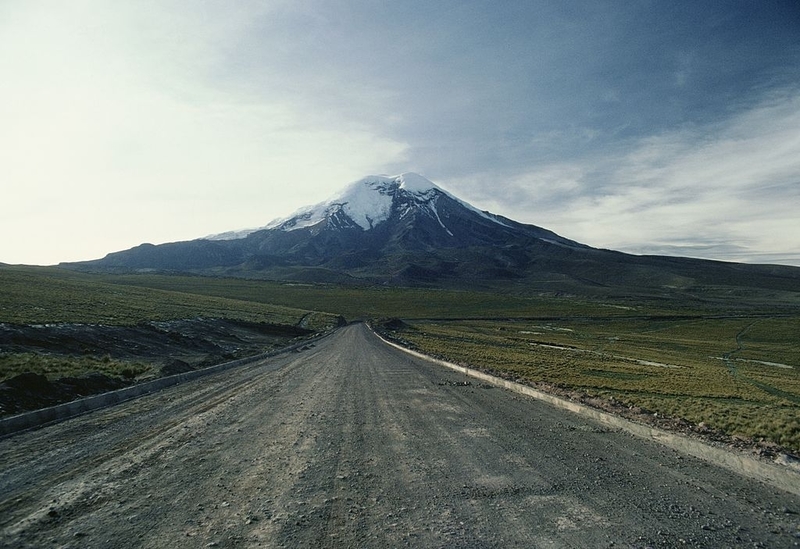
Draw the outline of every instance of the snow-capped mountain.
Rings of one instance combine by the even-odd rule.
[[[449,231],[438,215],[436,204],[438,199],[444,196],[459,203],[466,208],[488,219],[504,225],[499,217],[480,210],[448,193],[431,181],[420,175],[412,172],[408,172],[395,176],[372,175],[354,182],[327,200],[316,205],[303,207],[288,217],[275,220],[264,227],[227,232],[206,237],[210,240],[231,240],[245,237],[250,234],[261,230],[276,229],[288,231],[311,227],[324,222],[340,228],[359,227],[366,231],[388,220],[392,215],[395,202],[400,203],[401,210],[399,214],[401,218],[412,213],[416,209],[421,209],[437,220],[444,230]]]
[[[95,260],[70,265],[75,268],[98,270],[194,272],[200,274],[254,277],[296,281],[472,287],[520,284],[558,291],[580,288],[683,287],[693,283],[716,284],[719,280],[740,281],[735,284],[779,288],[796,286],[798,274],[777,276],[771,266],[747,266],[681,258],[633,256],[612,251],[595,249],[565,238],[543,228],[522,223],[475,208],[416,173],[405,173],[395,176],[369,176],[348,185],[331,198],[256,229],[239,230],[190,241],[157,245],[145,244]]]
[[[432,182],[417,174],[409,172],[394,177],[378,176],[370,176],[350,184],[344,190],[325,202],[309,207],[303,208],[288,218],[277,220],[264,227],[291,230],[313,226],[327,220],[342,222],[341,228],[356,225],[367,231],[388,220],[391,216],[396,202],[401,205],[400,217],[410,214],[415,208],[420,209],[437,219],[442,227],[447,230],[438,215],[436,205],[438,198],[445,196],[460,203],[465,207],[491,219],[488,215],[461,201],[449,194]]]
[[[316,234],[323,231],[353,230],[386,232],[381,225],[388,222],[397,223],[412,222],[417,225],[433,222],[432,232],[445,234],[451,238],[438,243],[447,247],[462,246],[473,240],[475,235],[463,230],[464,218],[469,218],[480,225],[506,231],[510,229],[533,228],[481,210],[454,196],[419,174],[408,172],[395,176],[372,175],[353,182],[324,202],[302,208],[288,217],[275,220],[262,228],[227,232],[205,238],[212,240],[231,240],[243,238],[261,231],[276,230],[286,232],[307,229]],[[536,236],[562,245],[581,246],[543,229],[535,228]],[[461,231],[453,232],[456,226],[463,226]]]
[[[556,248],[566,250],[586,250],[591,249],[538,227],[522,224],[492,213],[481,211],[418,174],[404,173],[396,176],[369,176],[348,185],[328,200],[299,210],[289,217],[276,220],[259,229],[237,230],[191,241],[157,245],[145,244],[129,250],[110,254],[102,259],[81,264],[94,268],[166,270],[236,273],[257,272],[265,276],[309,277],[307,268],[315,269],[314,279],[358,278],[375,282],[432,281],[440,278],[485,277],[516,278],[529,262],[529,255],[539,248]]]

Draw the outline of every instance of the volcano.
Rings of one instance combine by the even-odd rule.
[[[405,173],[395,176],[369,176],[348,185],[330,199],[303,209],[258,229],[233,231],[189,241],[157,245],[145,244],[92,261],[67,265],[82,270],[187,272],[205,275],[234,276],[305,282],[325,282],[445,287],[494,287],[520,284],[558,291],[592,288],[687,288],[702,285],[743,286],[795,291],[800,290],[800,268],[741,264],[663,256],[637,256],[589,247],[540,227],[522,223],[476,208],[416,173]]]

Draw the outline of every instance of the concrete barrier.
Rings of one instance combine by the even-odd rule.
[[[265,353],[212,366],[201,369],[159,378],[121,389],[91,396],[57,405],[0,419],[0,438],[29,429],[64,420],[95,410],[115,405],[181,383],[222,372],[242,365],[251,363],[292,351],[315,342],[331,333],[327,333],[308,340],[301,341],[290,346]]]
[[[796,495],[800,495],[800,471],[780,462],[769,462],[733,449],[718,447],[696,439],[635,422],[588,406],[552,395],[522,384],[500,378],[475,369],[434,358],[402,346],[383,337],[372,329],[373,333],[387,344],[413,356],[456,371],[499,387],[543,401],[554,406],[594,420],[605,426],[625,431],[635,436],[653,441],[681,452],[725,468],[740,475],[751,478]]]

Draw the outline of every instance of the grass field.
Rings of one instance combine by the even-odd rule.
[[[133,275],[93,275],[52,268],[4,267],[0,269],[0,323],[38,324],[66,322],[127,325],[145,321],[194,318],[223,318],[293,325],[304,319],[313,330],[333,327],[339,314],[350,320],[403,318],[408,327],[396,335],[425,352],[538,384],[618,402],[664,416],[674,416],[736,436],[765,440],[800,452],[800,306],[779,296],[764,302],[737,293],[726,300],[706,292],[641,296],[591,297],[529,293],[492,292],[299,284],[251,280],[147,274]],[[4,357],[7,368],[25,357]],[[114,364],[85,364],[101,370]]]
[[[296,308],[245,299],[198,294],[180,289],[167,290],[112,283],[100,277],[51,268],[27,267],[0,267],[0,323],[29,325],[68,324],[82,324],[116,326],[130,326],[145,322],[203,318],[224,319],[292,326],[300,324],[312,330],[323,331],[334,327],[338,321],[336,315],[313,310]],[[127,379],[156,372],[156,366],[143,360],[123,360],[102,356],[16,352],[5,352],[0,346],[0,381],[28,372],[44,375],[50,380],[94,372]]]
[[[83,274],[55,268],[19,267],[0,267],[0,322],[24,324],[75,323],[117,325],[131,325],[144,321],[157,321],[203,317],[208,318],[221,318],[288,325],[295,325],[304,318],[312,329],[325,329],[335,325],[335,316],[315,309],[304,309],[256,300],[243,295],[217,296],[192,291],[191,287],[178,285],[170,289],[117,284],[105,277]]]
[[[390,317],[416,319],[524,318],[598,317],[609,318],[640,316],[702,315],[717,311],[717,306],[702,299],[674,299],[666,300],[659,296],[630,298],[626,297],[600,298],[524,290],[485,291],[419,288],[380,287],[374,286],[362,287],[279,282],[230,278],[218,278],[139,274],[135,275],[98,275],[96,279],[111,284],[227,298],[297,308],[324,311],[342,315],[351,321]],[[748,306],[740,309],[748,312],[752,308]]]
[[[385,317],[420,318],[497,317],[515,317],[537,315],[578,315],[594,307],[573,299],[558,299],[545,297],[504,295],[490,292],[383,287],[350,287],[316,284],[303,284],[252,280],[153,275],[116,276],[110,275],[103,278],[115,284],[140,286],[258,302],[307,309],[321,310],[340,314],[351,321]]]

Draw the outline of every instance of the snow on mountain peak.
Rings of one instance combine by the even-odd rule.
[[[408,172],[395,176],[372,175],[361,179],[350,184],[326,201],[311,207],[303,208],[288,218],[281,219],[269,224],[266,228],[280,228],[284,230],[292,230],[312,226],[340,211],[356,224],[364,230],[369,230],[387,219],[391,216],[393,196],[399,189],[423,198],[432,190],[443,191],[433,183],[419,174]]]
[[[322,209],[326,214],[330,211],[330,207],[340,205],[345,214],[364,230],[369,229],[390,217],[392,204],[392,198],[388,188],[392,181],[388,178],[377,176],[371,176],[353,183],[344,189],[340,195],[329,200]]]
[[[426,178],[414,172],[406,172],[396,176],[374,175],[365,177],[350,184],[326,201],[315,205],[302,208],[288,217],[275,220],[260,229],[244,231],[234,231],[206,238],[218,240],[237,238],[244,238],[247,234],[263,229],[277,229],[288,231],[314,226],[326,220],[343,227],[357,226],[364,230],[368,230],[389,219],[392,211],[394,197],[399,193],[410,195],[415,202],[427,208],[446,229],[438,215],[434,200],[443,194],[491,221],[504,225],[499,219],[477,209],[445,191]]]
[[[406,172],[394,178],[394,180],[400,183],[400,188],[412,193],[416,193],[420,194],[429,192],[431,190],[443,191],[438,186],[421,175],[411,172]]]
[[[377,191],[382,194],[393,194],[395,190],[400,189],[413,194],[427,194],[430,190],[444,191],[431,181],[416,173],[411,172],[407,172],[394,176],[374,175],[368,176],[352,183],[336,196],[342,197],[346,195],[351,196],[353,192],[357,193],[365,190],[372,190]]]

